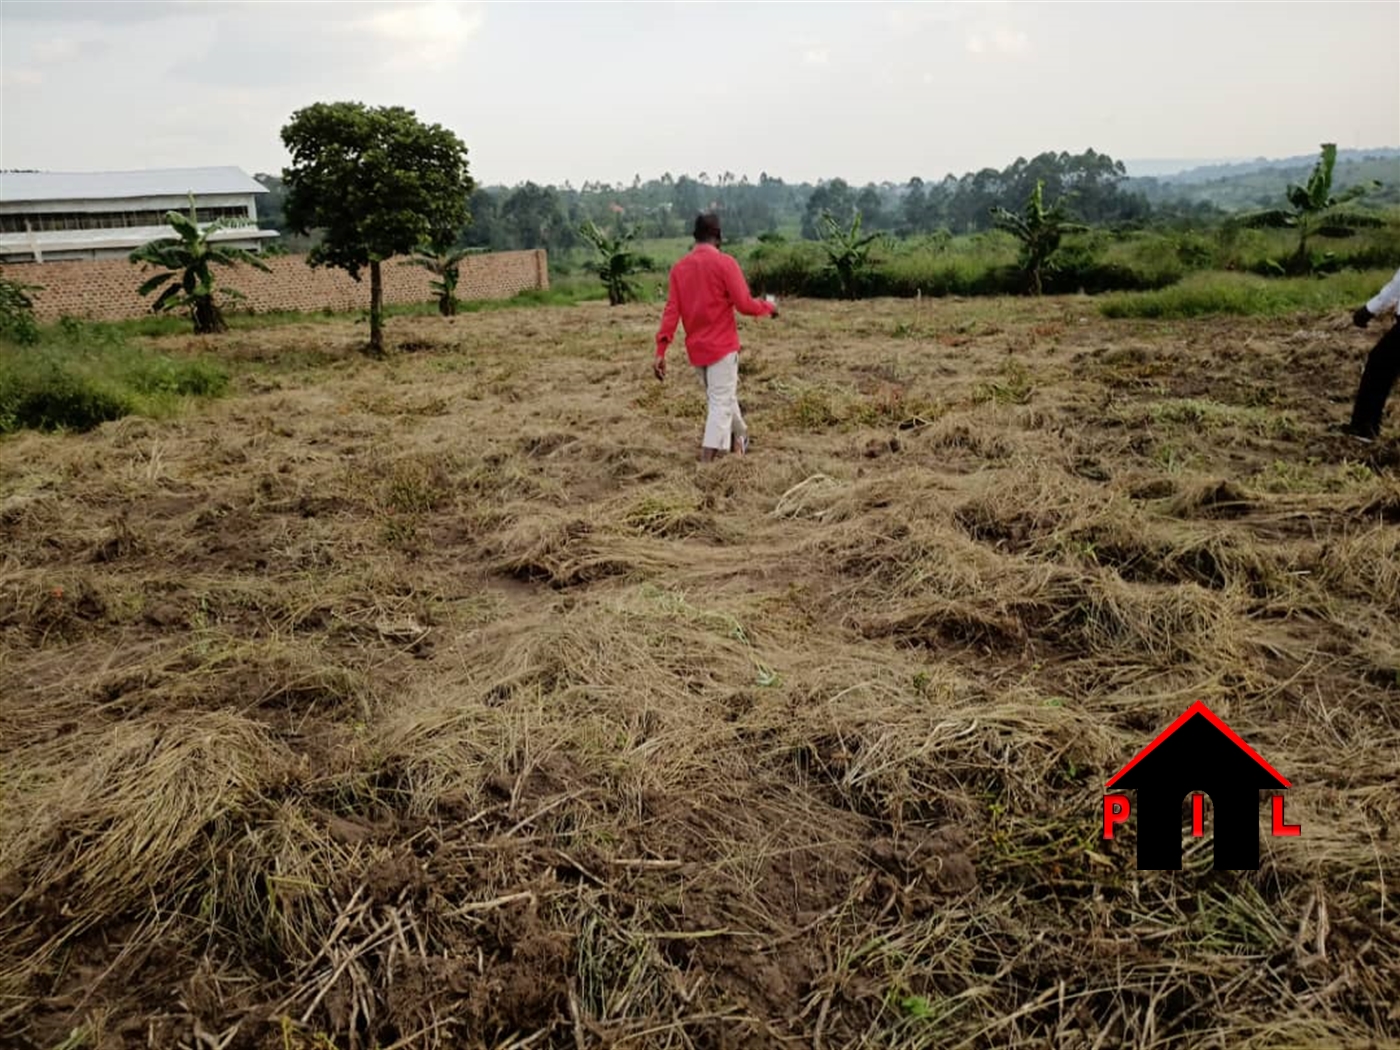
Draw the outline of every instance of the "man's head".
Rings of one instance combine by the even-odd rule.
[[[694,229],[694,238],[697,243],[708,243],[719,247],[722,239],[720,221],[718,215],[714,213],[703,213],[696,218]]]

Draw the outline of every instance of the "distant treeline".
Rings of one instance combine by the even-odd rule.
[[[846,224],[858,210],[864,229],[911,237],[937,233],[966,234],[990,230],[992,205],[1019,208],[1040,180],[1047,200],[1066,198],[1074,218],[1089,225],[1114,229],[1187,228],[1211,225],[1235,209],[1275,205],[1287,183],[1307,180],[1309,164],[1293,169],[1267,168],[1191,183],[1178,177],[1129,179],[1122,163],[1091,149],[1079,154],[1046,152],[1028,160],[1022,157],[1002,170],[988,168],[931,182],[916,177],[903,184],[887,182],[856,187],[839,178],[817,183],[790,183],[762,172],[756,181],[729,172],[671,175],[644,181],[637,175],[630,185],[595,182],[557,187],[528,182],[514,187],[479,187],[470,198],[471,224],[461,232],[460,246],[500,250],[539,248],[562,252],[580,245],[579,226],[590,220],[605,226],[621,222],[645,239],[684,236],[697,212],[714,209],[722,215],[727,236],[734,240],[778,232],[815,240],[823,212]],[[1337,167],[1337,187],[1378,178],[1384,187],[1365,199],[1371,207],[1400,203],[1400,158],[1344,160]],[[258,204],[263,225],[282,229],[282,189],[279,177],[259,174],[256,178],[270,191]],[[299,247],[295,239],[283,238],[289,248]]]

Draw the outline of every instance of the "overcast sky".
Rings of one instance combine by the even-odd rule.
[[[343,100],[404,105],[455,130],[469,146],[472,174],[482,183],[630,181],[634,175],[767,172],[793,181],[838,176],[857,182],[937,177],[1012,161],[1045,150],[1097,148],[1120,159],[1277,157],[1312,153],[1323,140],[1351,147],[1400,146],[1400,1],[1266,3],[1190,2],[1024,3],[727,3],[680,0],[634,3],[258,2],[1,0],[0,167],[82,171],[233,164],[251,172],[279,170],[286,158],[278,132],[294,109],[313,102]]]

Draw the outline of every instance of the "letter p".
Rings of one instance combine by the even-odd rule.
[[[1103,805],[1103,838],[1112,840],[1114,832],[1114,825],[1126,822],[1130,815],[1130,803],[1127,796],[1119,794],[1113,794],[1104,796]]]

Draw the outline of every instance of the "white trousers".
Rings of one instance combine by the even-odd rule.
[[[702,444],[704,448],[729,452],[732,438],[744,438],[748,433],[737,398],[738,370],[738,352],[732,352],[711,366],[696,368],[707,395],[708,411]]]

